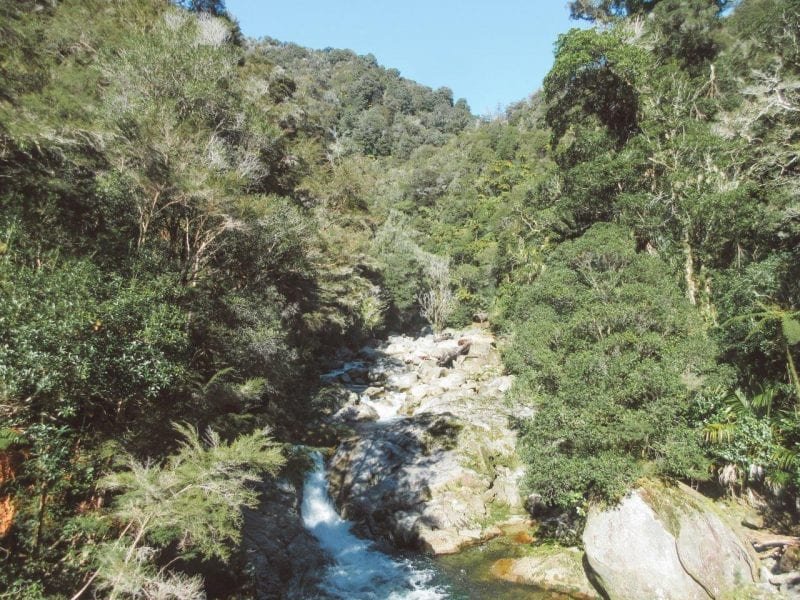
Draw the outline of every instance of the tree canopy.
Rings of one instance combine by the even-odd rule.
[[[795,0],[571,1],[572,15],[591,24],[560,35],[544,88],[493,118],[478,119],[449,88],[430,89],[347,49],[314,50],[268,38],[247,41],[219,1],[0,0],[0,542],[4,598],[71,598],[77,591],[133,598],[141,591],[199,599],[207,587],[197,574],[213,567],[230,572],[232,598],[255,594],[238,541],[239,506],[253,503],[252,482],[293,474],[283,451],[321,436],[332,393],[318,377],[344,345],[353,351],[390,331],[461,325],[487,317],[501,341],[505,367],[517,377],[510,394],[527,409],[519,424],[528,491],[574,516],[598,499],[613,502],[643,475],[757,490],[790,512],[800,490],[800,333],[800,11]]]

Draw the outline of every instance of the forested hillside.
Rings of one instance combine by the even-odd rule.
[[[297,475],[307,466],[292,444],[333,444],[317,425],[338,400],[319,387],[319,374],[337,349],[397,331],[489,320],[502,342],[505,367],[517,377],[511,396],[535,410],[535,417],[519,422],[528,489],[549,504],[580,518],[590,500],[615,501],[643,475],[690,481],[737,493],[752,487],[792,518],[800,483],[800,8],[798,0],[573,1],[572,14],[592,25],[560,36],[544,88],[495,119],[478,119],[446,88],[431,90],[348,50],[312,50],[270,39],[246,40],[220,2],[148,0],[0,0],[0,598],[71,598],[81,589],[98,597],[201,598],[208,573],[235,583],[227,597],[253,597],[240,544],[240,506],[257,502],[251,483],[278,472]]]

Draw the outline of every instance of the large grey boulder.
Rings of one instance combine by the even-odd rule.
[[[704,600],[723,597],[752,586],[758,576],[757,559],[747,544],[712,502],[685,486],[667,487],[655,482],[651,482],[627,495],[616,507],[602,509],[595,506],[590,509],[583,536],[587,560],[598,581],[611,600],[635,600],[641,598],[657,598],[665,600]]]
[[[423,548],[440,554],[444,547],[451,548],[454,540],[474,539],[474,522],[486,518],[486,507],[480,494],[491,487],[491,480],[460,464],[458,455],[452,452],[464,423],[451,415],[421,415],[396,421],[361,431],[361,436],[348,439],[341,443],[329,465],[329,482],[332,495],[346,517],[356,522],[363,532],[373,537],[387,539],[399,545]]]

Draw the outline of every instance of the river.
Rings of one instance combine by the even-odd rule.
[[[498,559],[516,557],[525,553],[523,547],[507,538],[500,538],[449,556],[431,557],[420,554],[381,551],[374,542],[357,537],[352,530],[352,524],[340,516],[329,493],[324,460],[318,452],[313,452],[314,468],[308,473],[304,482],[301,515],[304,526],[318,541],[331,560],[320,579],[318,598],[328,600],[479,600],[483,599],[534,600],[566,597],[547,593],[529,586],[513,584],[496,579],[490,572],[491,565]],[[377,372],[389,382],[408,373],[407,361],[385,356],[378,360],[351,360],[323,376],[324,381],[342,381],[347,389],[360,397],[360,403],[374,410],[375,420],[369,431],[405,418],[400,412],[407,394],[397,392],[388,384],[386,391],[375,398],[363,394],[367,383],[351,381],[350,373]],[[389,341],[398,346],[409,345],[420,353],[433,354],[436,349],[432,340],[416,339],[409,341],[400,337]],[[474,331],[471,337],[479,338]]]
[[[447,586],[441,583],[441,577],[430,560],[392,557],[377,550],[372,542],[358,538],[352,532],[350,523],[340,517],[328,493],[323,460],[319,453],[314,453],[315,468],[309,474],[305,480],[301,513],[304,525],[317,539],[324,550],[330,554],[334,562],[328,566],[320,585],[326,595],[344,600],[435,600],[450,598]]]
[[[536,600],[564,598],[568,596],[497,580],[490,575],[489,568],[496,559],[518,555],[521,549],[502,538],[484,545],[465,550],[458,554],[434,559],[419,555],[389,555],[377,549],[373,542],[359,538],[351,532],[351,524],[339,515],[328,493],[326,476],[323,459],[317,451],[312,454],[315,466],[308,474],[304,483],[301,513],[304,525],[314,536],[333,561],[326,569],[320,581],[320,597],[332,600],[484,600]]]

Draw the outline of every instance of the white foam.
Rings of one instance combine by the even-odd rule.
[[[406,394],[402,392],[390,392],[383,397],[373,400],[366,396],[362,396],[360,401],[365,404],[373,408],[378,414],[378,421],[384,421],[391,420],[399,417],[399,411],[406,399]]]
[[[334,563],[328,567],[321,583],[324,592],[336,598],[347,600],[440,600],[448,597],[446,591],[432,583],[435,573],[432,569],[420,567],[407,560],[395,559],[377,550],[371,542],[356,537],[351,530],[351,524],[339,516],[327,491],[327,485],[322,457],[314,453],[315,469],[306,477],[301,512],[304,525],[333,557]]]

